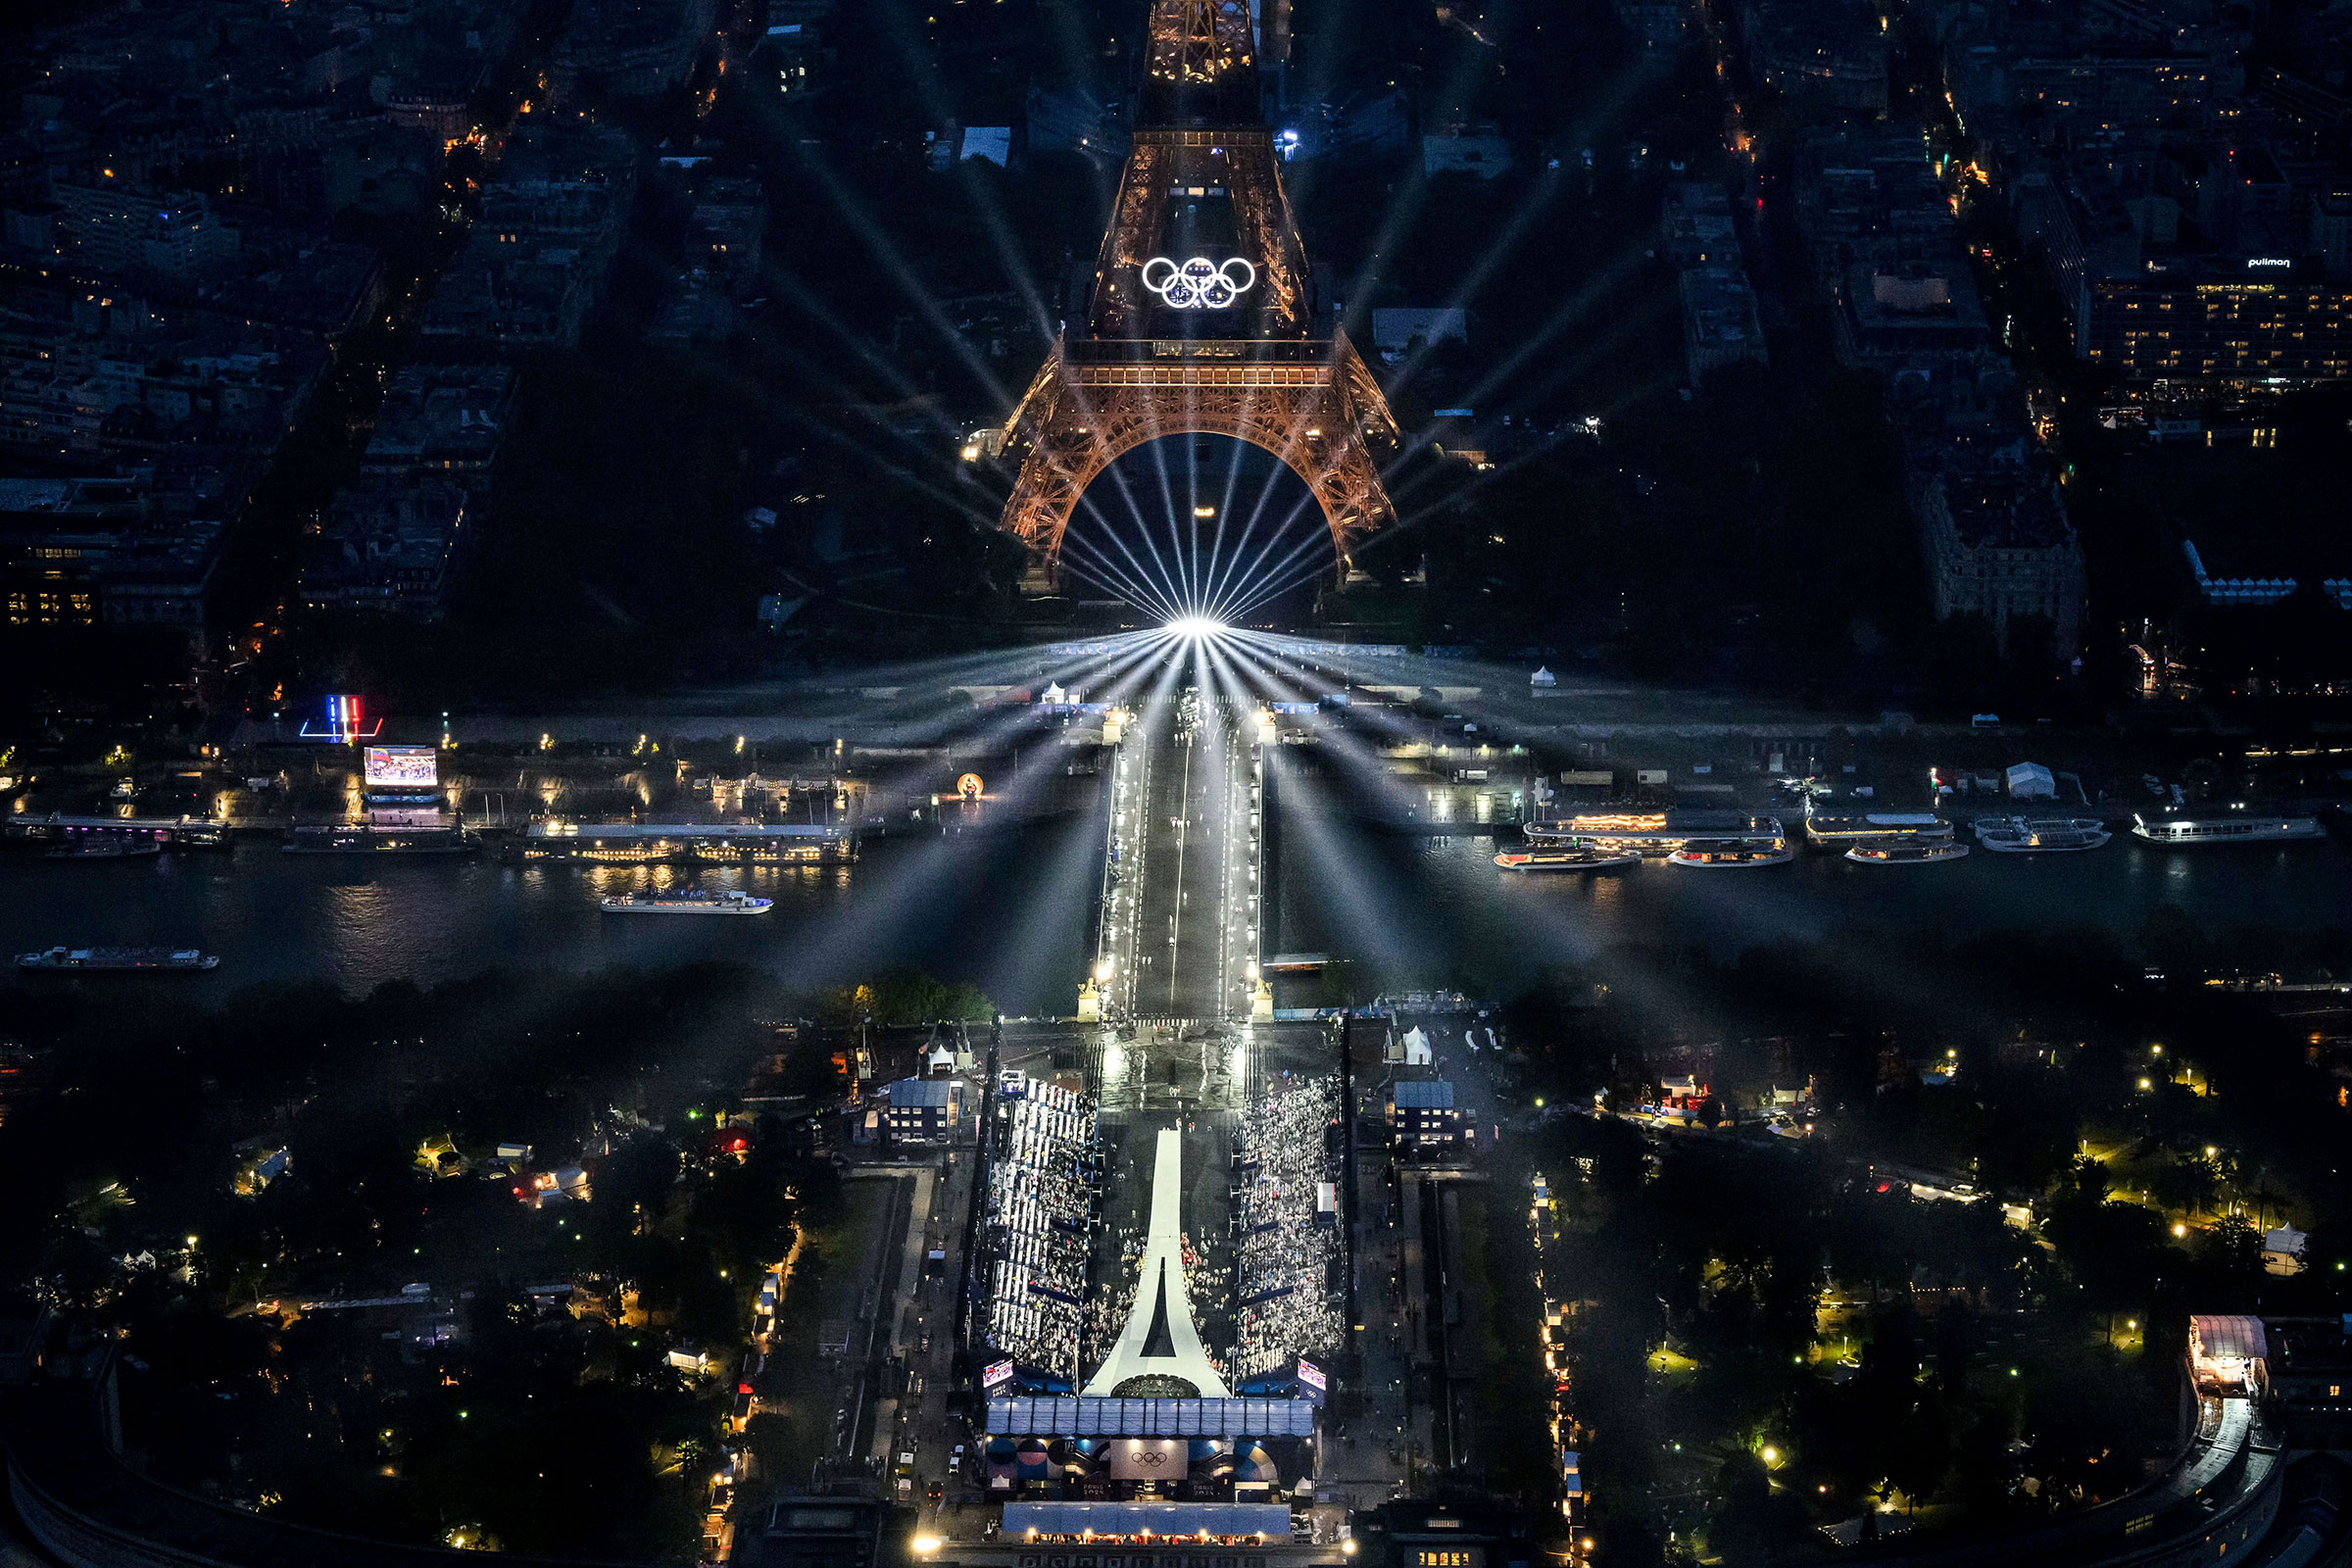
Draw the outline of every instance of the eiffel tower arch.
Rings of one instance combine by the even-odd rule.
[[[1343,331],[1316,338],[1303,254],[1280,179],[1273,136],[1262,119],[1247,0],[1153,0],[1138,122],[1102,247],[1085,320],[1065,330],[1004,427],[1004,445],[1022,460],[1001,525],[1029,549],[1033,583],[1058,585],[1062,538],[1087,485],[1125,454],[1163,435],[1225,435],[1267,451],[1298,475],[1318,501],[1339,561],[1395,515],[1379,472],[1398,434],[1379,386]]]

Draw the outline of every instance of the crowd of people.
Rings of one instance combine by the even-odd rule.
[[[1075,1386],[1086,1298],[1089,1247],[1099,1177],[1096,1107],[1091,1098],[1030,1079],[1021,1097],[1010,1102],[989,1157],[986,1231],[992,1254],[983,1275],[986,1293],[979,1315],[989,1341],[1002,1356]]]
[[[1340,1343],[1344,1328],[1341,1309],[1330,1300],[1327,1287],[1343,1246],[1335,1207],[1319,1209],[1318,1199],[1335,1180],[1327,1134],[1341,1117],[1341,1087],[1337,1074],[1285,1075],[1243,1112],[1240,1151],[1235,1169],[1238,1276],[1234,1376],[1242,1382],[1286,1372],[1298,1356],[1323,1354]]]

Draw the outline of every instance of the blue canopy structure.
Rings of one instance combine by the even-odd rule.
[[[1292,1515],[1287,1505],[1167,1502],[1009,1502],[1004,1506],[1003,1534],[1017,1540],[1033,1530],[1040,1536],[1137,1536],[1183,1537],[1205,1533],[1211,1537],[1263,1536],[1267,1541],[1289,1539]]]

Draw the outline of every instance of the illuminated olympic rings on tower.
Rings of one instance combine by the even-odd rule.
[[[1153,257],[1141,266],[1141,281],[1146,289],[1157,295],[1170,310],[1220,309],[1231,306],[1256,282],[1256,269],[1247,259],[1236,257],[1217,265],[1200,256],[1179,263],[1163,257]]]

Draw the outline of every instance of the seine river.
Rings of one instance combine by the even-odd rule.
[[[1505,874],[1491,863],[1496,845],[1485,839],[1417,839],[1324,829],[1319,835],[1294,816],[1284,822],[1280,948],[1352,956],[1382,977],[1406,976],[1501,997],[1548,965],[1581,962],[1624,944],[1666,949],[1703,948],[1718,959],[1775,940],[1814,941],[1861,926],[1927,942],[1951,942],[1993,929],[2103,926],[2122,938],[2128,952],[2150,913],[2170,903],[2214,928],[2254,923],[2292,927],[2352,924],[2352,855],[2335,842],[2164,851],[2120,834],[2097,852],[2033,857],[1975,852],[1963,859],[1934,865],[1867,866],[1800,849],[1792,864],[1744,870],[1697,870],[1655,863],[1598,876]]]
[[[493,967],[660,966],[705,957],[757,963],[812,986],[906,963],[982,985],[1008,1012],[1067,1013],[1083,967],[1101,841],[1099,823],[1075,816],[1004,834],[870,842],[853,866],[690,872],[429,858],[366,859],[280,854],[272,845],[117,862],[58,862],[15,854],[0,859],[0,953],[70,944],[199,946],[222,957],[219,973],[183,983],[216,1000],[246,983],[318,978],[358,994],[397,977],[427,986]],[[1864,867],[1820,855],[1769,869],[1707,872],[1654,865],[1607,876],[1507,877],[1493,868],[1488,838],[1400,838],[1285,813],[1278,877],[1278,948],[1354,957],[1379,984],[1450,984],[1505,996],[1542,969],[1626,944],[1705,949],[1721,956],[1776,938],[1817,939],[1857,923],[1946,941],[1994,928],[2104,924],[2129,942],[2155,907],[2176,904],[2210,925],[2352,923],[2352,856],[2336,843],[2160,851],[2120,836],[2102,851],[2041,858],[1978,853],[1943,866]],[[596,903],[605,892],[683,879],[750,890],[776,901],[768,916],[750,918],[606,916]]]

